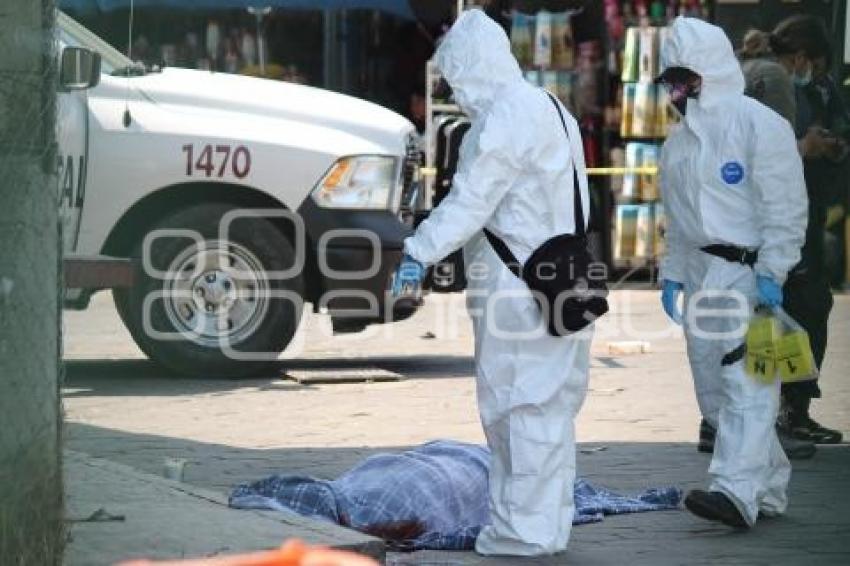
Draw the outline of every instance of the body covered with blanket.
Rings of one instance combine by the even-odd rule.
[[[332,522],[391,541],[395,548],[411,549],[471,550],[482,526],[489,523],[488,488],[489,450],[478,445],[438,440],[406,452],[371,456],[335,480],[329,481],[300,476],[274,476],[235,488],[230,497],[231,507],[246,509],[273,509]],[[626,497],[592,485],[580,479],[575,484],[576,523],[599,522],[603,515],[671,509],[678,507],[682,492],[677,488],[650,489],[636,496]]]

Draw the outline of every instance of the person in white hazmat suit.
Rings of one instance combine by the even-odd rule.
[[[687,350],[700,409],[705,419],[718,430],[709,475],[713,478],[708,491],[694,490],[686,496],[685,507],[698,516],[738,527],[752,527],[760,513],[769,516],[783,513],[787,504],[786,490],[791,468],[774,431],[779,404],[779,383],[765,384],[746,375],[740,347],[749,317],[757,304],[781,305],[781,286],[789,270],[798,262],[806,230],[808,204],[801,163],[793,133],[787,121],[761,103],[744,96],[744,76],[722,29],[696,19],[676,18],[661,48],[662,73],[658,80],[668,88],[672,102],[682,115],[681,123],[673,127],[663,147],[660,164],[662,198],[668,219],[667,251],[661,265],[663,309],[677,322],[683,321],[677,305],[679,292],[683,290]]]
[[[574,511],[575,443],[574,418],[584,400],[587,385],[591,328],[567,338],[548,335],[538,307],[525,283],[508,270],[481,232],[485,227],[503,240],[521,263],[551,236],[575,231],[573,165],[577,167],[584,218],[589,218],[589,194],[580,132],[576,121],[561,107],[567,122],[568,136],[547,93],[525,81],[502,28],[478,9],[464,12],[445,36],[435,55],[436,65],[452,89],[457,103],[473,122],[461,145],[457,172],[448,195],[405,243],[405,255],[395,284],[417,281],[427,267],[463,246],[468,283],[467,306],[473,320],[478,406],[492,460],[489,482],[491,521],[477,538],[476,551],[481,554],[527,556],[553,554],[567,548]]]

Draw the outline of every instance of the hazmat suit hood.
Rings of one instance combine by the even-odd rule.
[[[742,95],[745,87],[745,80],[731,43],[722,29],[695,18],[678,17],[674,21],[662,46],[661,53],[662,72],[671,67],[684,67],[700,75],[702,79],[702,85],[697,104],[705,108],[712,106],[721,99],[729,96]]]
[[[481,116],[487,112],[500,91],[506,86],[522,79],[521,69],[511,52],[509,39],[503,29],[479,9],[464,11],[445,36],[436,52],[435,58],[436,66],[452,88],[456,101],[463,111],[473,117]]]

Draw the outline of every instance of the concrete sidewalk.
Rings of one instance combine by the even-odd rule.
[[[211,556],[276,548],[289,538],[298,538],[309,544],[351,549],[380,559],[384,558],[384,543],[377,539],[337,526],[279,513],[234,510],[227,507],[226,497],[219,493],[134,470],[126,466],[67,450],[64,456],[66,503],[66,514],[69,530],[64,562],[65,566],[107,566],[131,558],[171,558]]]
[[[426,551],[409,554],[389,554],[387,564],[392,566],[435,565],[505,566],[514,564],[545,565],[619,566],[728,565],[768,566],[801,564],[845,566],[850,563],[850,445],[821,449],[814,460],[795,463],[790,493],[791,503],[787,515],[781,518],[761,521],[752,531],[740,531],[698,519],[684,510],[646,513],[606,517],[602,523],[577,526],[573,530],[567,553],[543,559],[515,559],[482,558],[470,552],[459,553]],[[580,473],[598,483],[624,492],[640,490],[648,486],[677,485],[685,489],[704,488],[709,456],[697,453],[694,444],[632,444],[581,445],[578,461]],[[586,453],[605,445],[604,451]]]
[[[530,560],[482,558],[471,552],[445,552],[389,553],[385,560],[391,566],[440,565],[578,564],[616,566],[626,563],[638,566],[732,564],[761,565],[850,565],[850,446],[822,447],[814,460],[795,462],[787,516],[760,522],[753,531],[741,532],[697,519],[683,510],[606,517],[602,523],[574,527],[568,553],[545,559]],[[261,549],[278,545],[285,538],[296,536],[315,544],[342,545],[381,558],[384,544],[350,531],[302,521],[274,513],[227,510],[225,498],[219,492],[173,482],[117,464],[73,454],[65,460],[69,469],[70,517],[86,518],[98,509],[126,516],[125,522],[74,523],[66,566],[107,565],[120,558],[144,555],[158,557],[193,556]],[[652,486],[676,485],[686,490],[705,486],[709,456],[697,453],[693,443],[612,443],[579,444],[578,467],[583,478],[626,494]],[[314,450],[305,455],[294,451],[230,452],[223,456],[231,465],[251,468],[261,456],[268,466],[288,470],[292,463],[312,459],[352,462],[380,450],[324,453]],[[200,447],[175,446],[174,453],[197,454]],[[169,454],[167,439],[144,438],[145,444],[157,443]],[[132,447],[134,438],[126,437]]]

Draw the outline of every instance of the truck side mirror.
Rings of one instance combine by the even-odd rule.
[[[66,47],[62,50],[59,76],[60,88],[65,91],[82,90],[94,87],[99,83],[101,74],[101,59],[100,54],[89,49],[78,47]]]

